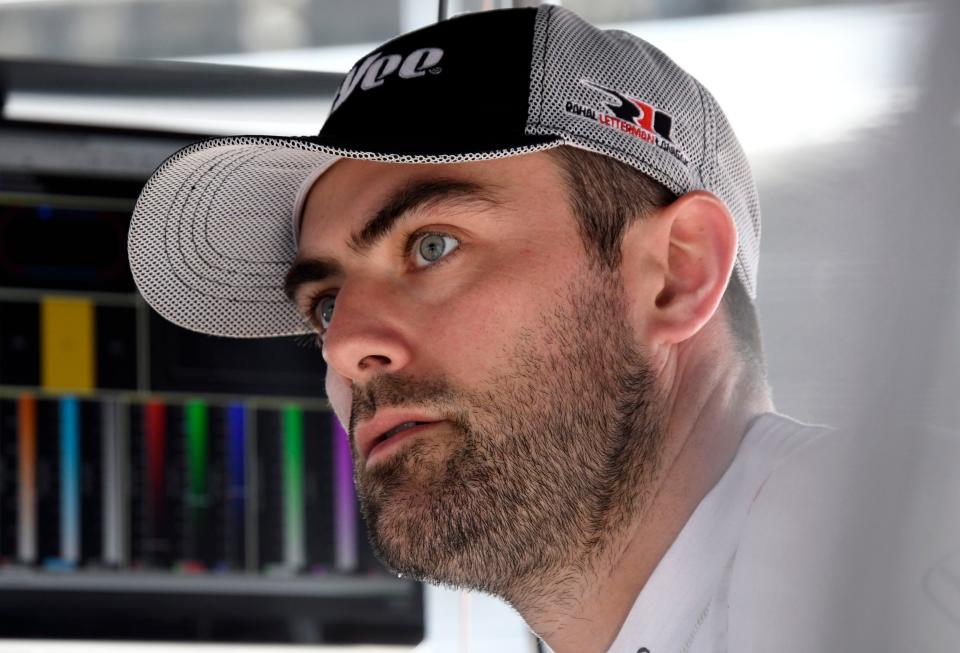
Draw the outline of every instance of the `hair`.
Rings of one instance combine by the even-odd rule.
[[[662,184],[629,165],[607,156],[568,146],[561,146],[548,151],[558,162],[568,182],[568,198],[573,212],[579,223],[581,237],[587,252],[595,256],[598,263],[612,269],[619,268],[621,261],[621,245],[627,227],[635,220],[640,219],[676,200],[678,196]],[[722,298],[721,309],[725,312],[737,351],[761,378],[766,374],[759,324],[756,309],[738,274],[733,273]]]

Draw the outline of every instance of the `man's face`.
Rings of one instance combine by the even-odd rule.
[[[545,578],[572,564],[588,564],[626,524],[626,517],[644,497],[656,465],[661,430],[656,385],[628,322],[620,276],[595,264],[585,248],[567,202],[560,170],[548,155],[536,154],[493,161],[450,165],[406,165],[340,161],[314,185],[304,212],[298,261],[314,261],[295,297],[319,327],[328,366],[327,391],[336,414],[349,428],[354,456],[356,485],[375,549],[387,566],[416,578],[477,588],[514,599],[528,580]]]

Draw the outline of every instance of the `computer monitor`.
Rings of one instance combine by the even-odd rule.
[[[353,491],[349,442],[324,396],[324,361],[311,339],[230,340],[188,332],[157,317],[137,294],[126,260],[126,232],[138,190],[154,167],[193,136],[0,122],[0,638],[42,638],[260,642],[375,642],[412,644],[423,639],[423,601],[421,585],[389,574],[372,555]]]

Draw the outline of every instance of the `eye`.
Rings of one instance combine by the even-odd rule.
[[[314,305],[313,314],[318,325],[324,330],[329,328],[333,315],[335,304],[335,296],[329,295],[324,295],[317,300]]]
[[[412,248],[416,267],[426,267],[435,263],[458,248],[460,243],[456,238],[445,234],[437,233],[424,233],[414,239]]]

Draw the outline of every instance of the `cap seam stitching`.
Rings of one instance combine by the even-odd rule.
[[[540,102],[536,125],[542,125],[542,118],[544,114],[545,94],[545,80],[547,72],[547,57],[553,14],[553,7],[547,9],[546,23],[544,31],[544,40],[541,57],[541,73],[539,82],[540,88]]]
[[[206,188],[210,188],[215,181],[218,185],[212,190],[209,201],[206,205],[202,222],[203,228],[204,243],[210,252],[220,259],[226,261],[239,261],[258,266],[288,266],[290,261],[255,261],[229,256],[217,250],[209,241],[207,225],[211,206],[224,184],[242,167],[270,153],[278,151],[279,147],[274,147],[269,150],[254,152],[247,158],[236,161],[224,166],[217,178],[212,179]],[[212,269],[230,274],[238,273],[205,256],[201,249],[197,247],[198,258]],[[267,273],[255,271],[239,271],[239,274],[254,277],[261,277],[272,276]],[[195,234],[191,234],[196,247],[197,242]],[[199,204],[194,213],[195,219],[199,210]],[[274,288],[279,286],[268,286]]]
[[[550,128],[562,133],[565,138],[572,141],[579,139],[595,145],[602,149],[614,152],[631,161],[635,161],[637,157],[633,156],[629,151],[621,148],[608,142],[598,140],[588,135],[573,132],[560,128]],[[662,169],[649,163],[648,167],[661,176],[662,183],[668,184],[674,186],[671,191],[682,193],[688,190],[684,185],[679,183]],[[640,170],[637,166],[630,164],[635,168]]]
[[[202,296],[224,301],[248,303],[263,303],[280,304],[287,303],[286,300],[276,299],[247,299],[234,297],[226,298],[204,291],[189,282],[181,273],[181,268],[176,267],[173,263],[173,258],[170,254],[169,243],[165,240],[165,251],[169,268],[182,284]],[[243,290],[253,290],[257,292],[276,290],[279,286],[260,286],[240,285],[219,280],[200,273],[191,263],[187,257],[183,255],[183,266],[203,282],[225,288],[235,288]],[[181,211],[180,216],[188,217],[190,221],[188,226],[191,227],[190,240],[195,244],[195,240],[192,229],[199,206],[199,201],[197,207],[189,214]],[[208,267],[223,272],[227,270],[211,265]],[[175,246],[181,240],[179,232],[174,241]],[[215,163],[224,158],[230,153],[218,157]],[[207,263],[206,259],[198,255],[201,262]],[[178,227],[182,227],[184,221],[180,220]],[[256,273],[247,273],[247,276],[254,276]],[[256,276],[267,276],[262,273]],[[224,169],[216,174],[222,174]],[[183,250],[179,249],[182,256]]]
[[[713,141],[713,125],[712,110],[705,95],[703,86],[698,81],[694,79],[701,105],[701,110],[704,122],[703,137],[703,149],[704,155],[699,167],[698,173],[701,179],[701,183],[705,188],[712,187],[713,175],[711,161],[714,157],[710,149],[710,145]]]
[[[177,217],[173,223],[168,219],[164,226],[164,246],[163,250],[168,267],[185,286],[192,287],[181,274],[174,252],[178,253],[183,261],[183,265],[196,275],[179,244],[186,219],[192,220],[193,216],[186,212],[187,205],[193,193],[197,181],[201,181],[204,175],[220,165],[221,161],[233,155],[237,159],[244,153],[228,151],[214,157],[206,167],[195,169],[192,174],[185,175],[173,198],[167,212],[168,218],[173,209],[177,208]],[[189,184],[191,190],[185,190]]]
[[[209,189],[214,182],[218,181],[217,187],[212,190],[210,200],[206,206],[202,224],[206,227],[211,205],[225,183],[243,167],[263,156],[281,150],[277,145],[268,150],[252,152],[249,157],[241,160],[233,161],[229,164],[224,166],[217,178],[211,179],[207,187]],[[257,261],[231,256],[217,250],[209,240],[208,235],[208,230],[204,228],[204,240],[210,252],[214,253],[217,257],[225,261],[240,261],[248,264],[270,266],[284,266],[289,265],[289,261],[284,260],[264,261]],[[212,268],[220,271],[233,273],[233,271],[225,267],[218,267],[208,257],[200,256],[201,260]],[[268,276],[264,272],[241,272],[241,274],[248,274],[252,276]]]
[[[239,168],[269,152],[261,152],[242,152],[236,157],[225,163],[207,179],[196,204],[189,215],[189,229],[188,238],[192,245],[198,261],[212,270],[224,273],[256,278],[272,276],[267,273],[254,271],[235,271],[217,264],[206,257],[201,248],[197,246],[195,230],[202,204],[204,212],[208,215],[210,207],[220,188]],[[200,273],[188,259],[184,256],[184,264],[193,273],[200,277],[221,285],[232,286],[216,280],[210,279]],[[226,260],[235,260],[254,265],[259,263],[246,259],[232,259],[223,255],[211,246],[211,250]],[[276,266],[286,265],[287,261],[266,261],[265,265]],[[208,191],[211,195],[207,203],[200,201]],[[206,219],[205,214],[202,224],[205,233]],[[263,286],[260,288],[276,288],[280,286]],[[183,241],[178,233],[177,242]],[[183,201],[185,206],[190,195]],[[214,166],[210,166],[207,170],[211,172]],[[210,190],[216,184],[216,189]],[[277,150],[273,148],[270,152]]]

